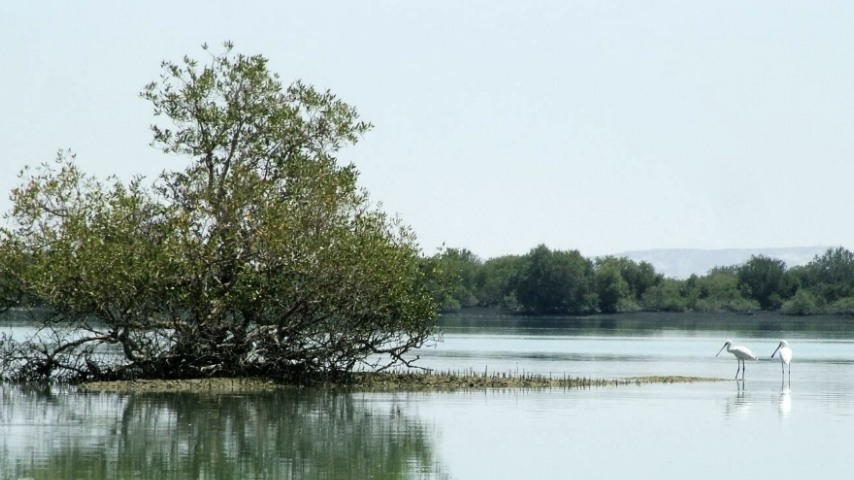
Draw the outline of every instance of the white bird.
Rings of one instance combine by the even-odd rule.
[[[784,376],[787,365],[789,368],[789,379],[791,374],[790,365],[792,357],[792,351],[788,344],[787,340],[781,340],[771,357],[774,358],[779,351],[779,356],[781,363],[781,369]]]
[[[733,354],[736,358],[738,363],[738,366],[735,378],[738,379],[739,369],[742,374],[742,378],[743,380],[746,369],[744,361],[748,359],[755,360],[759,358],[751,352],[748,348],[741,346],[737,346],[733,347],[731,341],[727,340],[716,355],[716,357],[726,348],[728,352]]]

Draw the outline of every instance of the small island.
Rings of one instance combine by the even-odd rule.
[[[425,258],[409,225],[381,210],[359,186],[356,166],[338,162],[339,150],[357,143],[373,126],[360,119],[356,109],[334,95],[298,81],[284,86],[263,56],[238,54],[227,41],[219,54],[205,45],[205,63],[189,57],[163,63],[160,79],[146,85],[139,96],[153,107],[152,144],[184,165],[152,179],[95,179],[77,166],[73,152],[60,151],[55,161],[21,170],[19,187],[10,192],[13,208],[5,217],[11,226],[0,228],[0,313],[22,317],[32,332],[27,337],[0,335],[0,378],[9,382],[79,382],[92,389],[106,382],[155,389],[178,385],[267,387],[275,385],[334,385],[350,388],[512,388],[568,387],[628,383],[699,381],[691,377],[648,377],[611,380],[419,371],[414,352],[439,333],[436,321],[440,313],[479,308],[524,319],[529,315],[617,315],[639,312],[726,312],[747,317],[755,312],[778,311],[788,315],[830,314],[850,317],[854,312],[854,254],[842,248],[830,249],[806,266],[789,268],[780,260],[757,255],[742,265],[723,266],[685,280],[667,279],[649,264],[611,256],[588,260],[577,251],[557,251],[540,244],[527,254],[482,260],[466,249],[449,248]]]

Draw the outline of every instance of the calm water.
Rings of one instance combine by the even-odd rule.
[[[446,320],[444,339],[420,352],[422,364],[444,370],[499,371],[614,378],[643,375],[690,375],[726,378],[722,381],[683,385],[649,385],[582,389],[479,391],[444,393],[333,393],[304,389],[252,395],[149,395],[85,394],[70,388],[30,389],[0,386],[0,478],[144,478],[383,479],[416,478],[489,479],[642,478],[720,478],[736,471],[742,478],[841,478],[850,476],[850,454],[847,450],[854,426],[854,331],[834,319],[808,333],[790,324],[749,317],[691,326],[670,319],[647,321],[642,328],[627,320],[603,326],[602,320],[524,320],[455,318]],[[762,359],[747,364],[746,382],[735,381],[736,359],[727,353],[714,357],[727,337],[750,348]],[[794,351],[791,383],[783,380],[779,363],[769,358],[780,338],[788,339]]]

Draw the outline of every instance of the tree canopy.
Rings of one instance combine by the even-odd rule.
[[[226,375],[260,375],[296,381],[349,372],[361,363],[377,369],[411,362],[402,355],[421,345],[432,335],[436,306],[428,286],[429,268],[422,262],[413,231],[371,204],[366,192],[358,187],[356,166],[340,164],[336,155],[341,148],[355,144],[372,126],[359,120],[356,109],[331,94],[296,81],[285,88],[264,57],[236,54],[228,42],[223,53],[215,54],[205,45],[206,63],[187,57],[178,63],[163,61],[161,78],[145,87],[140,96],[151,104],[156,118],[166,120],[152,125],[153,145],[185,162],[185,168],[165,172],[148,187],[140,177],[126,184],[112,177],[104,183],[82,172],[68,152],[34,170],[24,169],[21,186],[13,191],[12,229],[2,230],[0,249],[9,260],[0,267],[19,293],[43,306],[48,329],[27,341],[3,341],[5,376],[29,377],[184,377]]]

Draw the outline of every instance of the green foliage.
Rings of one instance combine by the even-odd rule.
[[[648,289],[661,283],[663,279],[663,275],[656,273],[653,266],[647,262],[642,262],[638,263],[626,257],[619,257],[607,256],[596,259],[597,268],[616,268],[627,285],[629,294],[637,300],[640,300]]]
[[[828,249],[823,256],[818,256],[809,264],[798,272],[799,283],[824,298],[830,303],[842,298],[854,296],[854,253],[842,248]]]
[[[738,285],[744,297],[756,300],[764,311],[778,309],[782,303],[783,299],[788,297],[791,292],[786,276],[786,266],[783,261],[759,255],[761,256],[752,256],[750,260],[738,268]]]
[[[780,309],[781,313],[788,315],[797,315],[801,316],[819,314],[824,312],[820,305],[816,297],[805,289],[799,289],[793,297],[784,302]]]
[[[649,311],[672,312],[685,312],[688,308],[687,302],[681,293],[681,282],[674,279],[665,279],[659,284],[648,289],[643,296],[641,305],[644,310]]]
[[[115,179],[110,188],[83,173],[74,163],[74,155],[60,152],[53,164],[43,164],[36,172],[25,171],[26,185],[13,191],[14,208],[11,215],[17,223],[17,230],[10,235],[9,251],[24,261],[19,266],[17,278],[26,295],[48,304],[71,320],[96,315],[110,323],[120,317],[132,323],[147,321],[153,305],[159,303],[170,304],[170,297],[160,292],[159,277],[168,277],[174,274],[173,256],[177,245],[167,236],[172,226],[167,219],[168,209],[154,202],[136,179],[127,186]]]
[[[443,250],[431,259],[433,263],[443,288],[437,290],[437,302],[445,311],[478,306],[479,301],[475,294],[478,289],[478,278],[482,261],[467,249],[455,249],[451,248]]]
[[[834,314],[843,315],[854,316],[854,297],[844,297],[846,298],[841,298],[831,303],[828,308],[829,312]]]
[[[612,264],[604,263],[597,264],[595,272],[595,282],[599,311],[606,313],[614,313],[618,311],[621,300],[628,298],[630,295],[630,288],[628,283],[623,277],[618,267]]]
[[[608,256],[597,258],[595,263],[596,277],[596,289],[599,299],[599,311],[608,313],[640,310],[640,302],[648,289],[660,284],[663,279],[662,275],[656,274],[652,265],[646,262],[637,263],[626,257],[619,257]]]
[[[521,307],[527,311],[534,313],[561,313],[580,314],[594,312],[598,303],[594,287],[594,271],[592,262],[586,259],[577,251],[551,251],[544,245],[540,245],[527,254],[523,259],[516,286],[516,297]]]
[[[689,308],[695,311],[726,311],[744,313],[760,310],[758,302],[743,297],[738,287],[738,276],[735,268],[724,267],[711,269],[707,275],[701,277],[693,276],[686,283],[686,296]]]
[[[14,307],[23,306],[25,299],[23,295],[23,289],[21,285],[21,272],[25,265],[25,258],[20,254],[21,250],[16,244],[15,240],[8,231],[0,228],[0,315]]]
[[[54,373],[76,376],[158,376],[263,375],[295,380],[347,372],[360,363],[383,367],[409,362],[401,356],[430,337],[436,309],[429,287],[432,271],[422,263],[412,230],[370,206],[367,194],[356,186],[358,173],[353,165],[339,165],[335,156],[340,148],[355,143],[371,126],[358,120],[356,110],[330,94],[297,82],[285,88],[268,69],[265,57],[234,55],[228,43],[225,52],[204,65],[186,56],[181,64],[164,62],[161,80],[147,85],[141,96],[152,104],[156,116],[166,116],[169,122],[152,126],[154,145],[189,162],[183,170],[165,172],[151,188],[144,188],[140,178],[126,186],[114,179],[107,186],[82,173],[67,154],[33,174],[22,174],[23,186],[13,192],[15,229],[4,236],[4,246],[28,263],[18,276],[25,293],[51,306],[53,320],[77,327],[81,334],[49,344],[4,345],[15,350],[5,357],[23,359],[6,367],[35,376]],[[111,363],[94,353],[103,345],[119,345],[123,355]]]
[[[478,290],[476,294],[479,300],[480,305],[487,306],[499,307],[514,311],[520,307],[516,298],[515,287],[517,277],[522,267],[523,257],[511,255],[494,258],[485,261],[479,270],[477,277]]]

